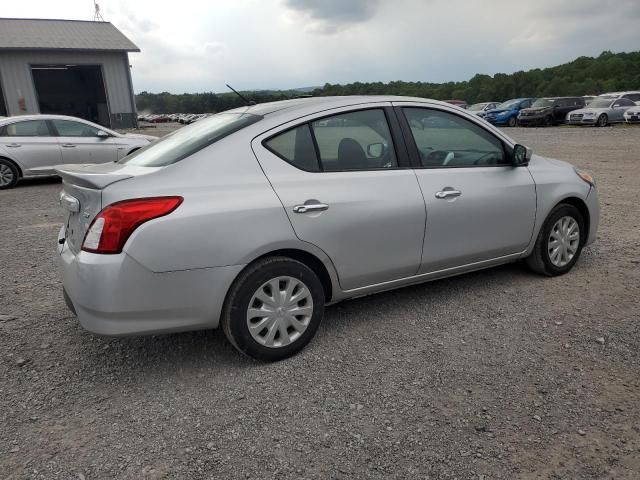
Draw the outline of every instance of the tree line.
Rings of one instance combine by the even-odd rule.
[[[498,73],[492,76],[477,74],[467,81],[440,83],[393,81],[387,83],[379,82],[358,82],[342,85],[329,83],[310,92],[314,96],[349,95],[397,95],[429,98],[442,100],[451,99],[465,100],[469,104],[484,101],[498,101],[521,97],[565,96],[595,95],[609,91],[633,90],[640,89],[640,52],[616,53],[605,51],[597,57],[580,57],[573,61],[562,65],[507,74]],[[155,113],[196,113],[219,112],[244,105],[244,101],[233,93],[196,93],[192,94],[150,93],[145,91],[136,96],[137,111]],[[243,91],[244,96],[258,103],[294,98],[300,96],[301,92],[296,90],[280,91]]]

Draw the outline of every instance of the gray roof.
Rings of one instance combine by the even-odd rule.
[[[45,49],[50,50],[88,50],[140,52],[139,48],[109,22],[78,21],[73,20],[0,18],[0,49],[23,50]]]

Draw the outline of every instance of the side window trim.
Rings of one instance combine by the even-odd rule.
[[[370,110],[382,110],[385,116],[391,137],[395,155],[398,164],[395,168],[378,169],[380,168],[341,170],[333,170],[328,173],[347,172],[378,171],[383,171],[409,169],[413,168],[409,148],[404,137],[401,124],[397,117],[397,113],[394,107],[387,105],[377,105],[373,106],[368,106],[335,112],[328,113],[318,117],[314,117],[303,122],[278,131],[262,139],[260,143],[264,148],[288,164],[299,170],[311,173],[326,173],[320,157],[320,152],[315,133],[311,123],[344,114]],[[317,165],[319,169],[315,171],[302,168],[281,155],[268,146],[268,142],[273,138],[306,125],[310,132],[314,147]]]
[[[48,119],[46,121],[49,132],[52,137],[60,137],[61,135],[59,133],[52,120]]]
[[[407,105],[395,105],[394,109],[398,118],[413,169],[441,169],[445,168],[449,169],[464,168],[485,168],[489,167],[494,168],[498,167],[502,168],[511,166],[507,164],[484,165],[436,166],[427,166],[421,164],[418,147],[403,109],[408,108],[415,108],[447,113],[461,118],[477,126],[500,142],[505,158],[511,157],[513,150],[505,141],[480,125],[454,112],[437,108],[433,106],[426,106],[405,104]]]

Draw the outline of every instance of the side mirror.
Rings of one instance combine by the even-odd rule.
[[[96,134],[97,137],[101,139],[105,139],[110,137],[110,136],[107,132],[100,130],[98,130]]]
[[[513,149],[513,153],[512,157],[514,166],[526,166],[531,159],[532,155],[532,151],[530,148],[520,144],[516,144]]]
[[[378,142],[378,143],[369,144],[367,147],[367,155],[371,158],[379,158],[383,155],[385,147],[385,146],[382,142]]]

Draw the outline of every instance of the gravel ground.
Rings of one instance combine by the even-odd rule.
[[[61,185],[55,180],[25,182],[17,189],[0,192],[0,298],[0,479],[206,478],[292,478],[573,479],[640,478],[640,304],[640,157],[640,128],[597,128],[510,129],[508,133],[540,154],[565,159],[594,172],[601,192],[602,221],[597,243],[586,250],[573,272],[560,278],[542,278],[515,264],[351,301],[330,307],[315,340],[297,357],[275,364],[259,364],[240,356],[227,343],[219,330],[140,338],[102,338],[83,331],[64,306],[57,266],[55,238],[63,217],[56,200]]]

